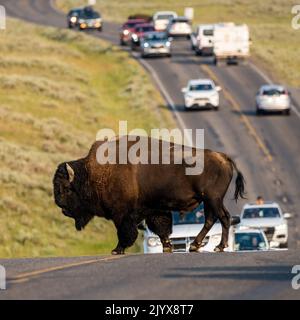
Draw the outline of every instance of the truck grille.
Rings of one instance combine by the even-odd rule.
[[[171,238],[173,250],[175,252],[188,252],[190,244],[194,241],[195,237],[182,237],[178,238]],[[207,244],[209,240],[209,236],[206,236],[202,243],[204,245],[206,245]]]

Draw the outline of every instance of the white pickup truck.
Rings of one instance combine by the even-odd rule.
[[[223,24],[216,24],[214,28],[213,46],[214,48],[214,61],[216,65],[220,64],[223,62],[234,62],[236,63],[240,61],[245,63],[250,53],[250,45],[249,30],[247,25],[236,25],[233,23],[225,23]]]

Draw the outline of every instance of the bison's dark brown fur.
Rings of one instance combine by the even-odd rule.
[[[57,169],[53,180],[55,201],[65,215],[74,218],[77,231],[82,229],[95,216],[113,220],[116,227],[119,241],[116,248],[111,253],[116,254],[124,253],[125,249],[134,243],[138,235],[137,226],[144,219],[150,229],[160,237],[165,252],[171,251],[169,236],[172,231],[172,210],[186,212],[196,207],[204,201],[205,225],[191,246],[190,251],[198,250],[205,236],[218,218],[222,225],[222,238],[220,244],[216,247],[216,251],[222,251],[228,244],[228,233],[230,225],[230,215],[223,204],[223,200],[233,176],[233,169],[237,172],[235,196],[236,200],[244,195],[244,178],[232,159],[225,154],[205,149],[204,154],[204,171],[198,175],[185,175],[186,164],[159,164],[155,165],[147,164],[110,164],[100,165],[95,158],[98,147],[104,142],[94,142],[87,157],[78,160],[60,164]]]

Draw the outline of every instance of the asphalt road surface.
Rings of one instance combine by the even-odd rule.
[[[7,269],[8,276],[12,279],[8,282],[8,290],[0,292],[0,298],[102,298],[107,299],[134,298],[183,298],[300,298],[299,291],[291,289],[291,269],[293,265],[300,264],[300,218],[297,213],[300,195],[300,110],[296,100],[290,117],[278,115],[256,117],[255,113],[254,98],[259,86],[269,81],[266,75],[252,63],[246,66],[231,66],[217,67],[213,65],[211,59],[196,57],[190,49],[190,43],[185,40],[175,40],[172,59],[140,59],[138,54],[134,55],[151,74],[181,126],[192,129],[205,128],[205,147],[225,152],[233,157],[246,177],[248,201],[253,201],[257,195],[263,195],[265,199],[278,201],[285,212],[290,212],[294,215],[289,224],[290,238],[290,251],[243,254],[183,254],[146,256],[142,255],[130,255],[115,259],[96,257],[84,257],[67,259],[59,258],[0,261]],[[210,77],[223,87],[220,111],[184,111],[181,89],[190,78]],[[36,23],[66,28],[65,16],[53,7],[52,0],[1,0],[0,3],[6,7],[8,15]],[[118,24],[105,22],[103,33],[89,32],[110,41],[114,44],[118,44]],[[232,200],[233,188],[231,186],[226,199],[226,204],[232,214],[238,214],[245,201],[241,201],[237,204]],[[59,269],[64,264],[71,264],[65,268]]]

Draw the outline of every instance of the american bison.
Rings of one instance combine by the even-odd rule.
[[[163,245],[164,252],[172,252],[172,246],[168,237],[172,232],[172,211],[187,212],[197,207],[200,203],[204,203],[205,224],[203,228],[190,246],[190,251],[197,251],[201,246],[202,241],[215,222],[219,219],[222,225],[222,236],[220,244],[216,247],[214,251],[223,251],[228,245],[228,235],[230,224],[230,214],[223,204],[223,200],[233,176],[234,169],[237,174],[235,182],[235,200],[244,196],[244,178],[233,160],[225,154],[205,149],[204,154],[204,168],[202,174],[192,175],[187,175],[185,170],[188,165],[184,160],[181,164],[140,164],[119,164],[100,164],[97,160],[97,150],[105,141],[96,141],[92,146],[87,156],[78,160],[61,163],[58,167],[53,178],[55,203],[61,208],[64,215],[75,219],[76,230],[82,230],[95,215],[113,221],[117,230],[118,244],[111,254],[123,254],[126,248],[134,244],[138,234],[137,226],[145,219],[150,230],[159,236]],[[174,156],[174,146],[179,146],[171,143],[170,152]],[[134,142],[128,142],[127,148],[131,147]],[[116,139],[117,147],[121,139]]]

